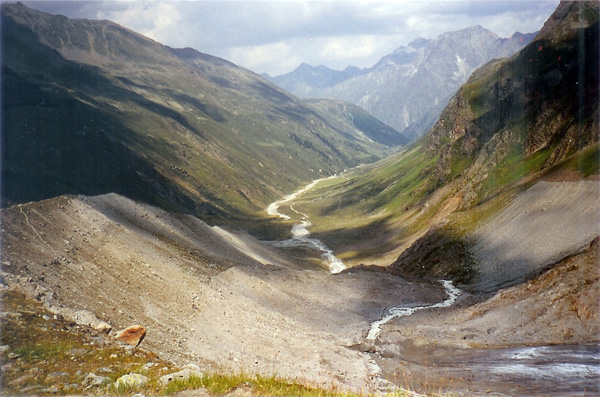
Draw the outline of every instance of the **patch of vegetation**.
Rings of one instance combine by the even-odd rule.
[[[493,168],[489,173],[488,177],[484,182],[478,192],[479,202],[480,203],[519,181],[535,172],[540,171],[544,163],[552,152],[551,148],[542,149],[528,156],[523,156],[522,144],[517,144],[511,150],[504,159]]]
[[[584,178],[600,174],[600,144],[597,143],[579,152],[567,159],[561,164],[554,167],[549,170],[551,172],[561,169],[575,170]]]
[[[191,377],[185,380],[176,380],[170,383],[163,392],[167,396],[184,390],[199,389],[204,389],[213,395],[224,395],[240,388],[251,390],[253,395],[258,396],[262,396],[283,397],[288,396],[311,397],[332,397],[353,396],[357,394],[340,393],[333,390],[326,390],[319,388],[315,388],[292,382],[287,381],[277,377],[252,376],[244,374],[227,375],[219,374],[207,374],[202,377]]]
[[[507,59],[502,59],[490,62],[482,68],[474,73],[466,84],[463,85],[462,90],[463,94],[467,100],[474,118],[478,118],[482,116],[498,103],[490,101],[490,89],[499,82],[502,75],[496,72],[500,69],[507,63]],[[494,73],[488,73],[489,70],[494,70]]]
[[[325,242],[329,247],[335,250],[337,256],[344,260],[359,261],[374,257],[381,257],[397,248],[399,241],[407,236],[410,224],[414,224],[417,218],[423,221],[418,224],[425,227],[435,211],[418,211],[417,208],[427,196],[434,191],[436,157],[429,157],[419,145],[408,150],[390,157],[375,164],[354,169],[338,178],[325,180],[294,201],[294,209],[307,214],[312,225],[310,229],[311,234]]]
[[[447,180],[453,180],[457,176],[463,171],[473,164],[473,158],[469,156],[462,157],[452,157],[450,165],[450,173]]]
[[[2,331],[0,338],[0,344],[5,347],[2,351],[2,367],[1,380],[3,393],[10,395],[52,394],[57,395],[91,393],[106,394],[105,387],[125,373],[141,371],[143,366],[148,363],[155,363],[152,367],[144,370],[144,375],[156,379],[165,372],[174,371],[174,366],[169,362],[162,360],[153,353],[138,349],[131,351],[125,350],[110,340],[113,338],[94,330],[82,327],[56,316],[42,308],[40,304],[15,291],[4,291],[2,295],[3,314],[0,320]],[[89,373],[107,377],[105,384],[89,387],[84,380]],[[145,388],[149,391],[159,391],[155,382]]]
[[[423,151],[417,149],[401,155],[389,158],[366,171],[360,170],[344,176],[345,180],[323,182],[298,200],[298,206],[304,212],[308,213],[311,221],[320,232],[321,218],[328,218],[335,215],[336,219],[343,218],[346,225],[346,220],[351,219],[359,220],[367,214],[384,213],[394,213],[407,206],[413,205],[422,199],[429,191],[432,168],[438,158],[427,158]]]

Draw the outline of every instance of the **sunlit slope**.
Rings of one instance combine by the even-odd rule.
[[[108,21],[72,20],[31,10],[19,4],[3,4],[2,9],[2,191],[4,202],[23,202],[69,193],[96,194],[114,192],[172,209],[192,212],[207,219],[237,220],[261,213],[266,204],[309,180],[380,158],[388,146],[376,143],[353,130],[342,130],[331,125],[320,113],[251,72],[223,60],[189,49],[171,49]]]
[[[349,264],[390,264],[397,255],[423,235],[431,226],[436,225],[427,243],[432,251],[439,250],[440,255],[432,255],[430,260],[440,262],[454,250],[457,267],[452,269],[442,266],[434,272],[435,263],[429,263],[419,275],[449,276],[466,281],[474,275],[464,264],[470,263],[465,251],[465,236],[509,203],[514,195],[532,185],[541,178],[552,180],[583,180],[599,174],[598,128],[598,3],[562,3],[533,42],[511,58],[493,61],[476,71],[452,99],[440,118],[426,136],[409,150],[375,164],[355,171],[313,192],[299,207],[310,215],[314,233],[324,240]]]

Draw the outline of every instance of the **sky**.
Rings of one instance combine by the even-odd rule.
[[[162,43],[176,48],[191,47],[199,51],[223,58],[258,73],[266,72],[274,76],[291,72],[303,62],[314,66],[323,65],[339,71],[350,65],[362,68],[373,66],[379,59],[418,37],[431,39],[443,33],[480,25],[503,37],[510,37],[514,32],[531,33],[539,30],[558,5],[558,0],[478,1],[451,0],[435,1],[401,0],[375,1],[357,0],[261,0],[138,1],[22,1],[25,5],[40,10],[73,18],[108,19]]]

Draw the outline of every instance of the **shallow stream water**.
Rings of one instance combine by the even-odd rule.
[[[379,365],[386,368],[383,373],[398,375],[407,369],[407,360],[418,369],[410,375],[413,390],[436,393],[441,391],[461,395],[531,396],[600,396],[600,345],[554,345],[552,346],[520,347],[497,349],[484,348],[461,349],[441,348],[425,349],[421,347],[410,353],[395,357],[379,358]],[[341,272],[345,266],[322,241],[312,238],[308,229],[311,225],[307,215],[293,208],[293,200],[328,177],[311,182],[305,187],[268,206],[267,213],[289,221],[292,217],[278,212],[279,206],[286,205],[297,215],[299,222],[292,225],[292,239],[270,242],[277,247],[306,247],[319,251],[333,273]],[[452,281],[440,280],[448,296],[444,301],[430,305],[391,307],[381,319],[373,322],[366,338],[374,342],[379,336],[382,326],[393,319],[411,315],[420,310],[453,306],[462,291],[452,285]],[[404,387],[406,379],[397,379]],[[423,384],[429,385],[421,390]]]
[[[336,257],[331,249],[324,244],[321,240],[309,237],[310,233],[308,229],[311,225],[307,215],[294,209],[292,203],[297,197],[311,189],[319,182],[328,179],[336,177],[335,175],[330,177],[315,180],[303,188],[287,196],[283,199],[270,204],[267,209],[268,215],[276,215],[285,220],[291,220],[290,216],[280,213],[278,210],[281,205],[289,204],[290,209],[300,217],[300,222],[293,225],[291,230],[292,238],[286,240],[269,242],[271,245],[282,248],[306,247],[321,252],[322,259],[325,260],[331,273],[338,273],[342,271],[346,268],[342,260]]]
[[[453,305],[462,292],[461,290],[453,286],[452,281],[444,280],[440,280],[445,289],[448,296],[446,300],[435,304],[418,306],[405,306],[393,307],[388,310],[388,313],[379,320],[373,322],[366,338],[369,340],[376,340],[381,331],[381,326],[395,318],[409,316],[420,310],[448,307]]]
[[[433,377],[446,380],[450,390],[460,391],[466,389],[474,393],[528,396],[595,396],[600,395],[600,346],[588,345],[554,345],[550,346],[524,347],[500,349],[473,349],[444,351],[430,362]]]

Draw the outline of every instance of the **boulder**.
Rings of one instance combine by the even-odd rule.
[[[94,373],[88,373],[84,379],[83,382],[84,390],[86,390],[93,387],[97,387],[101,386],[110,382],[110,378],[108,377],[103,376],[99,376]]]
[[[115,337],[116,339],[129,345],[135,347],[139,345],[144,338],[146,334],[146,329],[139,325],[133,325],[117,333]]]
[[[164,386],[171,382],[175,380],[186,380],[193,376],[200,378],[202,378],[203,374],[198,366],[194,364],[188,364],[180,371],[162,376],[159,380],[160,384]]]
[[[95,314],[88,310],[75,310],[70,308],[53,306],[48,307],[50,312],[58,316],[61,316],[69,320],[74,322],[79,325],[88,326],[97,330],[105,333],[109,333],[112,328],[108,323],[97,318]]]
[[[147,384],[149,380],[146,376],[139,374],[127,374],[122,376],[115,381],[114,386],[117,389],[122,387],[125,388],[138,388],[143,386]]]
[[[112,330],[112,326],[106,322],[102,321],[94,326],[94,329],[107,334]]]

